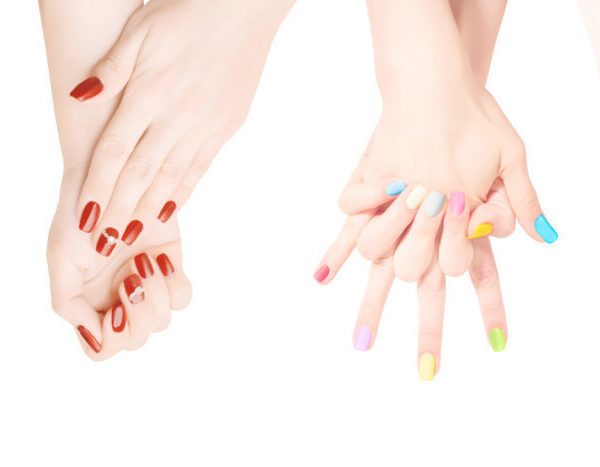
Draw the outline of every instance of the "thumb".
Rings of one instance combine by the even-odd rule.
[[[94,98],[94,102],[101,102],[116,96],[124,89],[134,70],[139,51],[146,36],[146,28],[127,25],[119,38],[108,53],[94,66],[89,77],[80,83],[70,92],[70,96],[81,102]]]
[[[547,243],[554,243],[558,238],[558,234],[543,214],[537,195],[529,177],[524,146],[520,143],[517,148],[505,155],[507,164],[502,171],[502,176],[511,206],[519,222],[524,230],[536,241],[543,241]]]

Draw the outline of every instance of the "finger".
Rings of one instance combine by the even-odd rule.
[[[333,280],[354,249],[362,230],[373,216],[375,212],[367,212],[356,215],[349,216],[336,239],[326,252],[319,264],[313,276],[316,281],[323,285],[327,284]]]
[[[142,280],[144,290],[149,291],[150,299],[153,306],[153,315],[152,332],[157,332],[167,328],[171,319],[171,309],[169,297],[169,291],[163,276],[159,272],[159,266],[151,256],[145,252],[135,256],[131,261],[131,267],[136,269],[135,270]]]
[[[527,165],[524,146],[520,143],[515,148],[511,148],[503,158],[506,164],[502,172],[502,179],[506,187],[509,200],[519,222],[525,231],[536,241],[543,241],[547,243],[554,243],[558,238],[558,234],[547,220],[542,211],[539,201],[528,174]]]
[[[468,202],[466,201],[464,192],[452,192],[450,195],[448,209],[444,217],[444,221],[439,250],[439,265],[444,274],[451,276],[460,276],[466,271],[472,259],[473,253],[473,249],[470,241],[466,236],[469,219],[469,213]]]
[[[420,379],[424,381],[431,381],[440,369],[444,310],[445,304],[445,277],[435,259],[434,259],[428,269],[419,280],[417,288],[419,311],[418,364]]]
[[[373,182],[352,182],[346,186],[339,199],[339,207],[346,215],[352,215],[375,208],[382,204],[389,202],[395,196],[403,192],[407,185],[403,181],[390,178],[386,178]]]
[[[171,310],[180,310],[188,306],[192,297],[192,286],[183,269],[183,257],[181,249],[181,242],[172,243],[148,250],[148,254],[153,257],[168,289],[168,295],[170,303]]]
[[[486,200],[486,202],[476,207],[471,213],[468,230],[468,238],[472,239],[481,237],[489,234],[495,237],[506,237],[514,232],[515,224],[515,217],[509,202],[503,182],[495,184],[498,188],[491,191]]]
[[[154,316],[154,307],[150,295],[150,291],[145,288],[143,284],[142,279],[138,274],[134,273],[126,277],[119,286],[119,295],[126,312],[130,335],[130,339],[126,348],[129,350],[134,350],[144,345],[153,330]]]
[[[99,358],[103,360],[113,356],[122,350],[127,348],[130,339],[129,330],[127,323],[127,316],[125,308],[120,302],[110,308],[104,315],[102,324],[103,334],[103,343]]]
[[[431,191],[417,213],[411,227],[404,236],[396,249],[394,256],[394,271],[397,278],[408,282],[415,282],[425,273],[432,260],[436,238],[443,218],[446,201],[445,195],[435,191]],[[409,195],[407,203],[411,200]]]
[[[490,343],[494,351],[498,352],[504,350],[506,340],[508,336],[507,329],[506,316],[501,291],[498,272],[494,259],[489,238],[481,238],[473,240],[474,250],[474,254],[472,262],[469,268],[470,278],[478,298],[482,315],[484,326]]]

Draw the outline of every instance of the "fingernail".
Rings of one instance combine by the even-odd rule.
[[[175,271],[173,266],[170,260],[166,254],[160,254],[156,259],[156,260],[161,271],[164,276],[168,276],[174,273]]]
[[[114,331],[118,333],[123,331],[125,327],[126,321],[126,313],[123,306],[120,304],[112,307],[112,327]]]
[[[425,186],[421,185],[416,185],[411,191],[407,197],[406,202],[407,206],[411,209],[416,209],[420,205],[426,194],[427,190]]]
[[[470,239],[474,239],[482,237],[488,235],[492,232],[493,228],[492,224],[488,223],[482,223],[476,227],[471,235],[466,238]]]
[[[168,201],[163,207],[158,216],[158,219],[163,223],[167,222],[172,215],[175,211],[176,207],[176,203],[172,201]]]
[[[449,211],[452,216],[458,217],[463,213],[465,205],[465,192],[451,192],[449,200]]]
[[[502,329],[498,328],[494,328],[490,330],[489,335],[490,343],[494,351],[497,352],[503,351],[505,347],[505,337]]]
[[[446,196],[436,191],[432,191],[429,195],[425,206],[425,210],[426,214],[430,217],[436,217],[440,212],[444,206],[446,200]]]
[[[143,229],[143,223],[138,220],[132,220],[128,225],[122,237],[122,241],[128,245],[131,245],[139,236]]]
[[[402,181],[394,181],[387,186],[385,191],[388,196],[394,196],[398,195],[402,193],[406,187],[406,184]]]
[[[434,356],[430,353],[424,353],[420,356],[419,363],[419,376],[421,381],[432,381],[435,375],[436,365]]]
[[[134,256],[134,261],[137,269],[142,278],[146,278],[153,275],[154,271],[151,263],[146,253],[142,253]]]
[[[325,280],[329,274],[330,273],[330,269],[328,265],[321,265],[314,274],[313,276],[314,278],[317,282],[321,282]]]
[[[99,94],[103,89],[103,85],[101,81],[96,77],[92,77],[85,80],[79,84],[71,91],[70,96],[82,102],[83,102]]]
[[[145,298],[145,293],[140,276],[133,274],[124,279],[124,285],[127,296],[130,303],[134,304],[138,304],[142,302]]]
[[[103,256],[107,257],[111,254],[115,247],[119,236],[118,231],[115,229],[110,227],[102,231],[102,232],[96,246],[96,251]]]
[[[550,244],[555,242],[558,238],[558,234],[552,226],[548,221],[543,214],[540,214],[534,223],[535,229],[540,236],[545,242]]]
[[[87,233],[91,232],[96,224],[99,218],[100,214],[100,208],[99,204],[93,201],[89,201],[86,205],[83,210],[80,218],[79,229]]]
[[[76,328],[81,336],[95,353],[99,353],[101,349],[101,345],[92,334],[88,329],[81,325]]]
[[[371,334],[370,330],[365,324],[359,327],[356,333],[354,343],[354,349],[360,351],[368,351],[371,339]]]

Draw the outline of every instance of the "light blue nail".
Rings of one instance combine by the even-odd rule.
[[[436,191],[432,191],[429,195],[426,203],[425,210],[426,214],[430,217],[434,217],[437,216],[445,204],[446,196]]]
[[[400,194],[405,190],[406,186],[406,184],[402,181],[396,181],[391,183],[387,186],[385,191],[388,196],[395,196]]]
[[[548,221],[543,214],[540,214],[535,221],[534,226],[537,232],[546,243],[551,243],[555,242],[558,238],[558,234],[552,226]]]

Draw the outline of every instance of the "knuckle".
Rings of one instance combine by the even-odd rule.
[[[159,170],[160,176],[170,181],[174,181],[180,178],[184,172],[184,167],[180,162],[176,161],[165,161],[161,166]]]
[[[114,135],[108,135],[107,137],[103,138],[99,144],[98,151],[103,159],[109,159],[113,160],[120,161],[124,159],[127,153],[127,147],[122,140]]]
[[[441,331],[436,329],[427,328],[419,329],[419,337],[422,342],[437,342],[441,341],[442,337]]]
[[[431,297],[438,297],[445,292],[445,280],[443,274],[438,274],[434,275],[428,275],[427,278],[419,282],[419,294]]]
[[[150,181],[153,176],[155,169],[155,165],[152,161],[139,157],[141,158],[135,158],[130,160],[125,169],[125,174],[127,178],[133,179],[140,182],[146,182]]]
[[[123,73],[124,69],[123,61],[119,55],[119,54],[113,51],[106,56],[103,62],[103,67],[105,68],[113,74],[119,74]]]
[[[472,267],[470,272],[472,280],[475,286],[483,286],[492,285],[498,282],[498,273],[496,269],[493,265],[489,264],[482,265],[478,265],[477,267]]]

